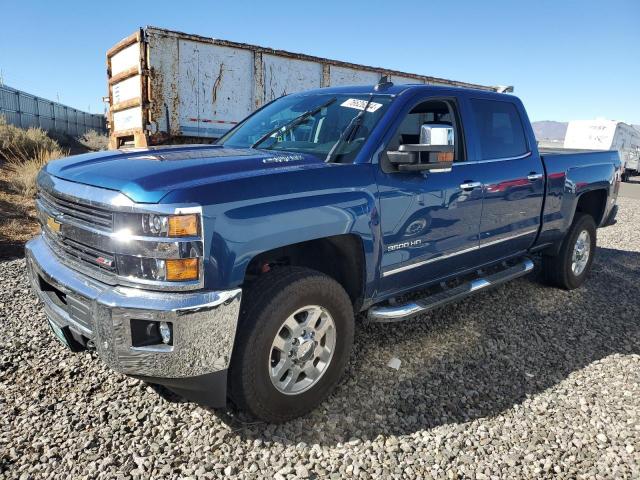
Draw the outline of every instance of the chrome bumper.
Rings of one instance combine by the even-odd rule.
[[[68,327],[94,342],[99,357],[112,369],[128,375],[161,378],[182,378],[200,376],[226,370],[229,366],[237,325],[242,290],[186,292],[175,293],[146,291],[134,288],[110,286],[83,275],[62,264],[40,235],[26,245],[27,268],[33,289],[43,304],[48,318],[60,327]],[[132,347],[131,319],[173,322],[173,345],[161,345],[146,347]],[[42,280],[64,294],[65,304],[58,304],[41,288]]]

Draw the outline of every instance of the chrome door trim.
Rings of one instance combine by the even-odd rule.
[[[460,250],[436,257],[392,269],[383,272],[381,277],[386,277],[398,273],[432,263],[436,262],[484,248],[490,246],[514,239],[534,233],[538,231],[538,227],[507,237],[488,242],[483,244]]]
[[[485,243],[481,243],[480,248],[481,248],[497,244],[506,241],[538,232],[538,228],[536,227],[537,228],[526,230],[528,231],[521,232],[515,235],[503,238],[490,241]]]
[[[476,164],[489,163],[505,161],[523,159],[528,157],[532,155],[532,152],[528,152],[518,156],[512,157],[508,157],[493,159],[473,160],[469,160],[462,162],[454,162],[452,166],[461,166],[467,164]]]

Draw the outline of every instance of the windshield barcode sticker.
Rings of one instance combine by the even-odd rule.
[[[367,105],[368,101],[359,99],[350,98],[341,104],[341,106],[355,109],[363,111]],[[374,112],[382,106],[380,103],[370,102],[367,108],[367,112],[372,113]]]

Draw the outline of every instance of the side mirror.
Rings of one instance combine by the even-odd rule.
[[[399,171],[407,172],[410,171],[423,171],[427,170],[432,171],[450,171],[453,162],[454,150],[454,145],[436,145],[414,144],[406,144],[400,146],[397,151],[387,151],[387,156],[390,162],[395,165]]]
[[[447,124],[422,124],[420,131],[420,144],[425,145],[437,146],[448,145],[454,145],[454,131],[452,126]]]

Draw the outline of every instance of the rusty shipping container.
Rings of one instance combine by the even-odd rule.
[[[193,35],[152,27],[145,27],[119,42],[107,52],[110,147],[115,148],[125,145],[145,146],[158,144],[196,141],[209,142],[220,136],[257,108],[282,95],[319,87],[343,85],[374,84],[385,74],[395,83],[418,83],[467,87],[499,91],[503,87],[493,87],[355,64],[245,44]]]

